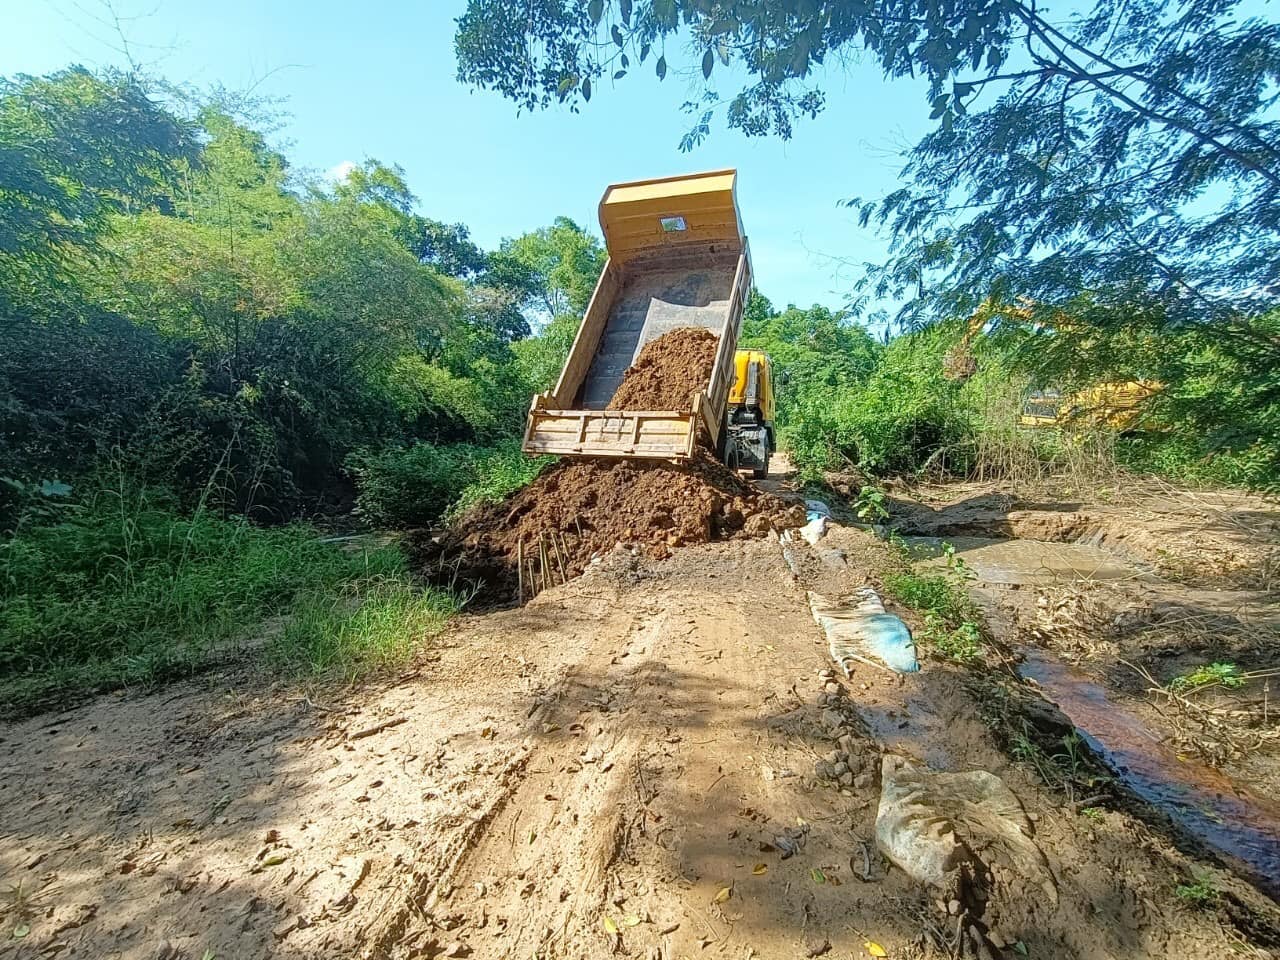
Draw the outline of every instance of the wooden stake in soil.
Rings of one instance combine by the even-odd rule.
[[[545,532],[540,532],[539,537],[539,553],[544,589],[548,586],[553,586],[554,582],[548,561],[548,554],[545,539]]]
[[[562,583],[567,583],[568,578],[564,559],[564,555],[561,551],[560,544],[557,539],[557,531],[551,531],[551,541],[560,571]]]
[[[518,589],[518,602],[523,605],[524,599],[524,580],[523,557],[523,539],[518,540],[517,555]]]

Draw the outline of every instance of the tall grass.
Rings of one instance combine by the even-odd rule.
[[[118,490],[98,495],[74,509],[60,522],[25,527],[0,545],[0,709],[12,714],[94,690],[158,680],[261,644],[263,621],[274,616],[295,617],[330,595],[361,596],[360,584],[396,584],[405,598],[416,592],[407,577],[404,558],[393,547],[351,551],[321,542],[313,529],[299,525],[270,529],[209,515],[179,516],[163,500]],[[447,609],[447,601],[429,593],[432,608]]]
[[[439,632],[459,605],[456,597],[439,590],[417,588],[402,575],[361,578],[334,590],[309,590],[299,596],[283,630],[269,648],[268,656],[275,664],[295,673],[354,679],[370,671],[404,662],[414,650]]]

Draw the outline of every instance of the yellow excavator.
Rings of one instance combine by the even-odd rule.
[[[1121,433],[1138,425],[1144,402],[1164,388],[1156,381],[1127,381],[1106,381],[1066,395],[1053,388],[1033,391],[1025,398],[1018,420],[1019,426],[1031,428],[1055,427],[1060,428],[1105,427]],[[1016,305],[1003,305],[989,297],[970,318],[963,335],[943,359],[943,374],[949,379],[962,382],[976,374],[977,365],[972,353],[972,342],[998,313],[1029,323],[1032,303],[1024,301]],[[1071,325],[1067,317],[1058,317],[1054,325],[1066,329]]]
[[[591,457],[628,457],[680,460],[693,457],[699,445],[714,451],[725,464],[764,476],[775,447],[773,377],[767,355],[736,349],[752,275],[749,249],[736,202],[736,171],[730,169],[609,185],[599,205],[599,219],[609,255],[555,388],[533,397],[522,445],[525,453]],[[673,329],[702,326],[718,337],[710,381],[677,410],[616,410],[609,406],[625,373],[645,345]]]
[[[1120,432],[1130,430],[1138,424],[1144,402],[1161,390],[1163,385],[1153,381],[1126,381],[1122,382],[1106,382],[1066,395],[1053,391],[1036,391],[1027,398],[1019,418],[1019,425],[1025,427],[1105,427]]]

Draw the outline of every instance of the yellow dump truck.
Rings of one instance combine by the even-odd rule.
[[[576,456],[681,459],[691,457],[700,443],[715,451],[725,463],[764,475],[774,446],[771,372],[764,354],[735,351],[752,277],[749,251],[736,202],[736,170],[717,171],[610,185],[599,204],[599,219],[609,256],[555,389],[533,397],[523,442],[525,452]],[[711,379],[705,388],[691,394],[681,410],[616,410],[608,407],[624,375],[645,344],[676,328],[703,326],[719,338]]]

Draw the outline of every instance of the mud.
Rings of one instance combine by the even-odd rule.
[[[646,344],[633,365],[626,372],[609,405],[609,409],[691,411],[693,394],[705,389],[711,378],[719,338],[706,328],[684,327],[673,330]]]
[[[1012,538],[1100,547],[1122,559],[1142,564],[1166,579],[1183,585],[1272,590],[1280,588],[1280,502],[1259,495],[1232,491],[1187,491],[1132,478],[1124,491],[1106,502],[1062,498],[1043,500],[976,484],[913,488],[889,499],[890,524],[902,534],[936,537]]]
[[[110,696],[67,714],[0,728],[1,875],[24,894],[6,916],[0,956],[232,957],[501,958],[866,956],[871,941],[891,957],[1021,956],[1090,960],[1265,954],[1280,932],[1280,912],[1229,874],[1191,858],[1120,811],[1096,821],[1073,814],[993,742],[960,675],[938,660],[903,680],[860,666],[849,683],[827,679],[822,640],[775,543],[759,539],[693,546],[659,563],[611,558],[522,607],[463,619],[406,674],[356,691],[266,686],[250,672],[213,676],[155,694]],[[954,899],[911,880],[875,850],[882,750],[861,719],[868,711],[896,719],[899,752],[920,763],[905,734],[951,745],[934,759],[951,771],[986,770],[999,777],[1026,811],[1058,901],[1014,870],[996,869]],[[873,578],[885,551],[870,535],[838,528],[829,538],[846,558],[841,574],[848,589]],[[1174,892],[1195,871],[1212,877],[1233,910],[1187,909]],[[849,770],[832,780],[828,756]]]
[[[1198,494],[1202,508],[1171,523],[1167,505],[1134,509],[1123,524],[1112,506],[1080,503],[1024,505],[1002,494],[980,494],[949,503],[898,506],[903,526],[946,533],[947,537],[907,537],[908,549],[926,565],[945,565],[941,544],[949,543],[977,598],[998,610],[1006,640],[1017,644],[1020,674],[1035,681],[1047,699],[1057,705],[1126,790],[1169,819],[1181,835],[1218,853],[1273,896],[1280,896],[1280,807],[1271,800],[1280,784],[1280,721],[1268,707],[1268,681],[1280,636],[1280,604],[1275,594],[1237,586],[1267,578],[1266,558],[1274,548],[1275,504],[1249,497],[1247,515],[1232,515],[1222,506],[1241,502],[1235,495]],[[1214,688],[1173,700],[1159,689],[1188,671],[1213,662],[1227,662],[1262,676],[1242,681],[1238,689]],[[1188,585],[1187,568],[1198,565],[1195,579],[1214,583],[1213,589]],[[1167,534],[1158,551],[1145,548],[1161,532]],[[1183,505],[1193,495],[1177,494]]]
[[[741,537],[753,537],[804,524],[804,508],[758,490],[701,451],[694,459],[679,463],[645,460],[564,460],[506,501],[481,507],[463,516],[441,539],[420,541],[415,548],[419,567],[435,580],[478,584],[486,600],[494,601],[531,596],[548,586],[574,579],[594,561],[621,545],[658,560],[682,546]]]
[[[1242,878],[1121,808],[1086,816],[996,738],[985,715],[991,704],[971,672],[927,654],[922,672],[900,677],[860,664],[848,681],[835,678],[805,599],[808,590],[840,596],[880,579],[896,560],[889,547],[868,533],[836,526],[816,550],[800,544],[795,573],[769,537],[692,544],[663,560],[613,548],[581,575],[518,607],[462,617],[402,672],[359,687],[271,682],[253,663],[154,691],[105,696],[72,711],[0,726],[0,957],[106,956],[129,960],[195,958],[441,958],[724,957],[1049,958],[1103,960],[1219,956],[1275,957],[1280,941],[1280,909]],[[913,880],[877,852],[875,829],[886,750],[929,772],[985,771],[1000,779],[1027,816],[1018,828],[1041,855],[1048,882],[985,848],[969,886],[943,892]],[[1209,903],[1189,903],[1177,891],[1200,877],[1217,891]],[[1038,704],[1030,684],[999,678]]]

